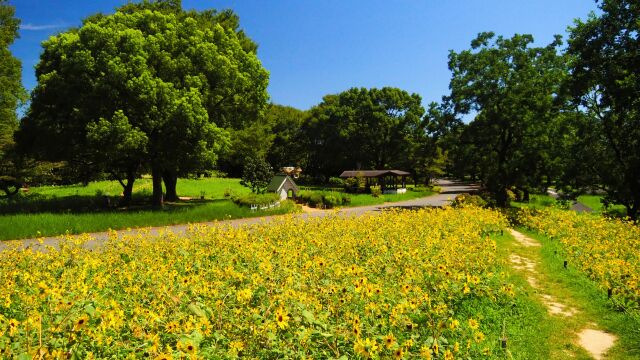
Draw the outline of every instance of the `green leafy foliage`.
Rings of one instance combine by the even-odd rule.
[[[466,194],[461,194],[457,196],[452,203],[453,208],[462,208],[471,206],[476,207],[485,207],[489,204],[481,196],[474,194],[470,194],[464,193]]]
[[[449,54],[449,67],[453,74],[450,85],[451,93],[449,99],[453,105],[455,113],[462,114],[476,113],[474,120],[466,127],[460,137],[465,151],[458,150],[458,161],[476,163],[482,181],[494,196],[499,206],[506,206],[509,202],[506,190],[513,186],[528,187],[539,186],[549,166],[548,145],[555,138],[550,125],[558,116],[561,107],[555,102],[562,81],[567,74],[564,58],[558,54],[558,48],[561,44],[559,37],[547,47],[532,47],[533,37],[529,35],[516,35],[511,38],[498,37],[494,39],[494,33],[481,33],[471,44],[471,49]]]
[[[310,110],[310,117],[304,128],[309,160],[306,172],[315,176],[324,177],[324,181],[330,176],[338,174],[346,169],[369,168],[405,168],[410,165],[410,156],[418,145],[419,139],[425,135],[421,125],[424,112],[419,94],[410,94],[398,88],[385,87],[380,89],[353,88],[336,95],[326,95],[320,104]]]
[[[640,59],[640,46],[638,40],[640,29],[640,3],[630,0],[605,0],[600,3],[601,15],[592,14],[586,21],[578,21],[570,31],[568,53],[571,57],[570,65],[572,76],[567,83],[567,88],[575,103],[585,109],[585,116],[578,119],[577,131],[581,134],[569,154],[573,172],[569,173],[564,180],[571,185],[578,186],[597,184],[605,189],[609,201],[624,205],[630,218],[636,219],[640,210],[640,139],[640,75],[637,70]]]
[[[349,204],[351,201],[351,197],[347,194],[339,192],[319,191],[302,191],[299,195],[299,201],[305,203],[311,207],[322,208],[327,208],[327,209],[335,207]]]
[[[273,171],[271,165],[262,158],[256,157],[251,157],[246,160],[244,165],[241,183],[242,185],[250,188],[253,193],[263,193],[273,176]]]
[[[182,11],[179,2],[159,2],[126,5],[112,16],[97,15],[86,19],[81,27],[58,34],[43,43],[44,50],[36,70],[38,83],[32,95],[31,108],[22,124],[18,139],[24,149],[49,160],[64,160],[78,167],[84,167],[93,172],[103,171],[132,181],[143,168],[150,168],[155,178],[163,177],[176,181],[178,175],[210,169],[215,165],[219,154],[229,147],[228,127],[242,127],[245,119],[257,119],[266,104],[268,75],[253,51],[247,51],[246,36],[237,32],[237,19],[226,13]],[[158,180],[154,189],[154,200],[163,191]]]
[[[344,187],[346,183],[344,179],[337,177],[330,177],[329,180],[329,185],[333,187],[341,188]]]
[[[16,176],[16,169],[12,153],[14,145],[13,134],[18,125],[16,110],[19,104],[25,100],[26,94],[21,83],[21,64],[19,60],[13,56],[9,48],[18,36],[18,30],[20,21],[15,17],[15,11],[14,7],[9,5],[6,0],[0,0],[0,175],[9,176]]]
[[[306,169],[307,157],[307,153],[305,150],[304,135],[302,131],[303,124],[308,120],[309,112],[296,109],[292,107],[273,104],[266,111],[265,119],[266,123],[270,126],[273,137],[272,142],[267,155],[267,160],[277,168],[285,166],[300,166]]]
[[[252,193],[248,194],[239,196],[232,196],[231,198],[233,202],[241,206],[262,205],[269,205],[274,203],[280,200],[279,194],[272,193],[260,194]]]

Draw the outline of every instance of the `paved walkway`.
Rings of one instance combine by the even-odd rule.
[[[337,213],[344,216],[359,216],[369,213],[374,213],[384,209],[394,208],[409,209],[428,207],[441,207],[448,203],[459,194],[476,190],[478,185],[447,180],[439,180],[437,184],[442,188],[441,193],[422,198],[384,204],[340,209]],[[0,242],[0,251],[17,243],[21,249],[31,248],[35,250],[42,250],[49,246],[57,248],[61,242],[67,241],[61,236],[36,239],[26,239]],[[177,235],[185,234],[190,226],[195,224],[183,224],[158,227],[150,227],[116,231],[118,236],[134,235],[143,232],[151,236],[170,233]],[[286,215],[269,216],[197,223],[200,226],[227,226],[238,227],[246,225],[269,222]],[[92,249],[97,247],[106,241],[113,233],[105,232],[89,233],[92,239],[84,244],[85,247]],[[303,220],[309,218],[324,217],[337,212],[333,210],[320,210],[294,215]],[[66,239],[78,238],[84,235],[72,235]]]

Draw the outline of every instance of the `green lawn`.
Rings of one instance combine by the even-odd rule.
[[[602,195],[581,195],[576,199],[581,203],[590,208],[596,213],[606,213],[618,216],[624,217],[626,214],[626,208],[622,205],[615,205],[611,206],[607,209],[605,209],[601,201],[603,197]]]
[[[157,226],[279,214],[296,211],[297,207],[293,203],[287,202],[280,208],[266,211],[251,211],[247,208],[236,205],[225,197],[225,193],[246,194],[251,190],[242,186],[239,179],[215,178],[179,179],[177,187],[179,196],[192,198],[191,200],[169,203],[161,210],[150,209],[149,201],[152,189],[151,179],[139,179],[135,181],[132,205],[126,208],[115,207],[123,190],[117,181],[106,181],[94,182],[87,185],[51,186],[32,187],[29,192],[10,199],[0,200],[0,240],[4,240],[59,235],[67,233],[73,234],[149,226]],[[384,195],[376,198],[368,194],[352,194],[349,206],[364,206],[406,200],[431,195],[433,191],[410,191],[404,194]],[[111,200],[112,207],[105,208],[103,196],[107,195]],[[199,200],[203,194],[205,199]]]
[[[351,202],[345,206],[352,207],[372,205],[383,204],[386,202],[395,202],[409,200],[423,197],[435,194],[435,192],[427,190],[425,191],[415,191],[409,190],[403,194],[388,194],[382,195],[378,197],[374,197],[369,194],[350,194]]]
[[[624,206],[620,205],[614,205],[605,210],[601,200],[604,196],[600,195],[582,195],[577,198],[578,202],[592,209],[594,213],[599,214],[605,213],[617,217],[624,217],[626,214],[626,210]],[[511,206],[518,208],[528,207],[526,208],[540,209],[552,206],[560,206],[560,203],[556,201],[553,197],[543,194],[531,194],[529,203],[512,201]]]
[[[192,204],[167,205],[164,210],[119,211],[84,213],[54,213],[16,214],[0,216],[0,240],[16,239],[43,236],[53,236],[67,233],[74,234],[103,231],[111,229],[117,230],[137,227],[170,225],[261,216],[283,214],[295,211],[296,205],[291,202],[284,202],[280,207],[269,210],[252,211],[246,207],[241,207],[228,200],[198,201]]]
[[[249,189],[241,185],[239,179],[225,178],[204,178],[200,179],[180,179],[177,184],[177,191],[179,196],[200,197],[203,191],[207,199],[220,199],[224,197],[224,192],[228,189],[239,194],[251,192]],[[106,195],[117,196],[122,193],[122,188],[117,181],[101,181],[89,183],[87,186],[80,185],[58,186],[44,186],[31,188],[30,192],[46,195],[61,197],[74,195],[81,196],[93,196],[100,192]],[[150,194],[152,190],[152,184],[151,179],[145,178],[143,179],[137,179],[134,184],[134,193],[139,194]]]
[[[512,201],[511,204],[514,207],[521,208],[526,207],[530,208],[539,209],[547,207],[556,205],[557,203],[555,199],[549,195],[543,194],[530,194],[530,202],[520,202]]]
[[[102,181],[83,185],[32,187],[28,193],[11,199],[0,200],[0,240],[16,239],[40,236],[52,236],[68,233],[72,234],[139,227],[168,225],[226,219],[281,214],[295,211],[296,206],[288,201],[279,208],[263,211],[252,211],[245,207],[241,207],[224,198],[225,191],[241,195],[251,191],[240,185],[240,179],[212,178],[203,179],[179,179],[177,187],[179,196],[193,197],[193,200],[168,203],[163,210],[154,210],[149,208],[149,198],[151,191],[151,179],[140,179],[135,182],[133,204],[127,208],[105,208],[102,194],[109,196],[112,200],[112,204],[117,204],[122,189],[116,181]],[[199,200],[203,192],[206,200]]]

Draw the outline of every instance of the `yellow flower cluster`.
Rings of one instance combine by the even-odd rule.
[[[614,301],[624,309],[640,314],[640,227],[630,222],[617,219],[611,219],[555,209],[549,209],[534,211],[524,209],[520,212],[518,221],[531,229],[538,231],[551,238],[559,240],[568,261],[586,274],[606,291],[611,291]]]
[[[84,249],[86,238],[43,253],[13,249],[0,252],[0,357],[9,358],[21,355],[40,359],[105,358],[199,359],[204,358],[359,358],[474,358],[490,355],[498,342],[485,336],[491,324],[473,305],[491,306],[490,314],[499,311],[512,301],[513,289],[506,281],[489,234],[506,226],[506,220],[497,212],[472,207],[461,209],[394,211],[354,218],[335,215],[327,218],[302,220],[292,215],[272,223],[237,228],[219,227],[192,227],[186,236],[166,235],[153,237],[145,234],[113,238],[97,250]]]

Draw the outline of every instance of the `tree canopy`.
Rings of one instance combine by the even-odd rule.
[[[520,186],[525,190],[540,183],[542,177],[545,173],[547,144],[550,140],[549,125],[558,115],[560,109],[555,102],[562,79],[566,76],[566,68],[562,57],[557,52],[561,43],[559,37],[547,47],[532,47],[533,37],[529,35],[516,35],[511,38],[497,37],[491,32],[479,34],[471,43],[471,49],[457,53],[452,51],[449,56],[449,67],[452,72],[450,100],[456,114],[476,114],[461,136],[461,141],[473,150],[466,152],[477,165],[481,180],[494,195],[499,206],[508,204],[507,189],[514,186]]]
[[[14,171],[14,165],[9,155],[14,145],[13,134],[18,125],[16,110],[19,104],[24,100],[26,95],[21,82],[21,64],[19,60],[13,56],[9,48],[18,36],[18,30],[20,22],[15,16],[15,10],[13,6],[8,5],[6,0],[0,0],[0,176],[11,176]]]
[[[397,167],[402,168],[409,166],[411,155],[425,133],[421,123],[424,112],[420,96],[416,94],[410,94],[398,88],[385,87],[380,89],[353,88],[336,95],[326,95],[320,104],[310,110],[310,118],[304,127],[309,157],[308,172],[315,175],[335,176],[345,169],[357,169]]]
[[[95,15],[85,20],[82,26],[52,37],[43,44],[44,50],[36,70],[38,84],[32,94],[31,108],[22,124],[18,138],[24,147],[52,160],[65,160],[76,165],[110,173],[133,182],[137,173],[145,168],[150,169],[154,178],[154,203],[159,206],[162,201],[162,178],[171,180],[167,185],[168,196],[175,197],[175,183],[178,175],[213,167],[219,155],[229,144],[229,136],[224,127],[240,126],[243,121],[260,116],[266,104],[268,75],[255,55],[255,47],[249,46],[246,37],[237,33],[237,24],[228,12],[221,13],[224,25],[217,22],[216,12],[184,12],[177,1],[160,1],[126,5],[112,15]],[[122,182],[126,192],[132,187]]]
[[[631,0],[605,0],[600,3],[601,15],[597,16],[593,14],[585,21],[577,21],[574,27],[570,29],[569,48],[571,78],[567,81],[569,94],[573,96],[574,104],[585,111],[586,116],[582,118],[580,129],[583,141],[578,144],[576,161],[585,164],[576,172],[581,175],[576,179],[602,186],[606,192],[610,201],[622,204],[627,208],[627,215],[636,220],[640,207],[640,72],[640,2]]]

